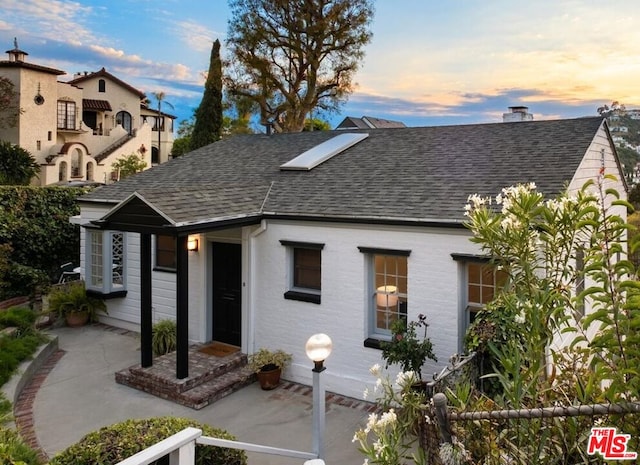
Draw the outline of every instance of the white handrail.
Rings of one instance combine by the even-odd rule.
[[[195,465],[195,444],[215,446],[294,458],[305,459],[307,463],[314,465],[325,464],[314,453],[274,447],[204,436],[201,429],[189,427],[120,462],[116,465],[148,465],[152,462],[171,453],[170,461],[171,465]]]
[[[201,429],[189,427],[153,445],[118,463],[117,465],[148,465],[152,462],[171,453],[177,452],[179,457],[175,462],[179,465],[193,465],[195,461],[195,440],[203,434]]]
[[[206,436],[202,436],[196,439],[196,443],[200,444],[237,449],[241,449],[247,451],[283,456],[294,458],[299,458],[309,460],[318,458],[316,454],[308,452],[280,448],[236,441],[228,440]]]

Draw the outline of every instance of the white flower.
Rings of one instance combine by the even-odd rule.
[[[526,320],[523,311],[521,311],[521,312],[516,315],[515,314],[514,321],[519,324],[524,324]]]
[[[381,415],[378,425],[382,428],[384,428],[387,426],[392,426],[396,423],[397,419],[397,416],[394,409],[392,408],[386,412]]]
[[[405,372],[399,372],[396,378],[396,385],[401,389],[411,385],[418,381],[417,374],[413,371],[407,371]]]
[[[378,415],[375,413],[371,413],[368,418],[367,424],[364,431],[367,435],[377,423],[378,421]]]
[[[364,392],[363,393],[363,399],[366,400],[368,398],[369,392],[368,388],[365,388]]]
[[[378,378],[374,387],[374,393],[379,391],[377,390],[380,388],[381,388],[383,383],[381,378]]]
[[[381,372],[381,368],[379,364],[377,363],[372,366],[371,366],[369,370],[372,375],[378,377],[379,377]]]

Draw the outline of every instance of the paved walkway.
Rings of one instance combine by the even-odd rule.
[[[32,384],[25,389],[16,407],[17,424],[33,445],[39,446],[45,456],[51,456],[81,439],[84,435],[101,427],[132,418],[143,418],[168,415],[191,418],[228,431],[240,441],[306,451],[311,451],[312,406],[311,389],[306,386],[286,382],[274,391],[262,391],[257,384],[253,384],[201,410],[196,411],[115,383],[114,372],[139,362],[139,341],[136,334],[98,325],[79,328],[61,328],[51,331],[59,337],[59,350],[34,378]],[[362,464],[363,458],[351,440],[356,429],[365,422],[373,405],[362,401],[329,394],[327,398],[325,443],[327,452],[325,459],[327,464]],[[301,460],[261,454],[249,454],[249,463],[299,465]]]

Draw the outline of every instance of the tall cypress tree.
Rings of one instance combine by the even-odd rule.
[[[220,56],[220,43],[217,39],[213,44],[211,53],[209,70],[201,103],[195,113],[195,122],[193,132],[191,136],[190,149],[194,150],[214,142],[220,139],[223,120],[222,97],[222,66]]]

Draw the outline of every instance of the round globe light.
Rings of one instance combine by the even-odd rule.
[[[311,336],[306,342],[305,349],[307,355],[309,359],[315,362],[322,362],[329,356],[332,350],[332,343],[331,339],[327,334],[319,333]]]

